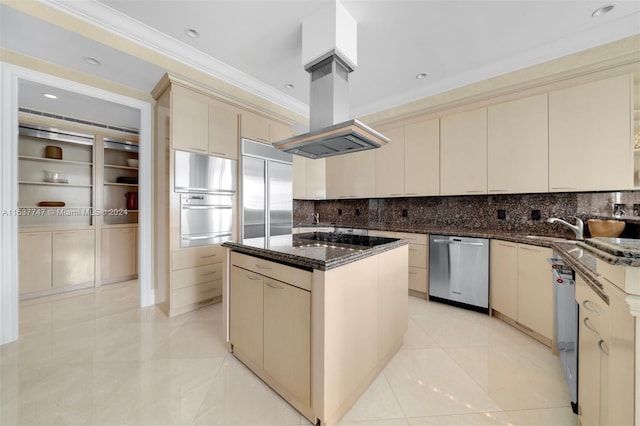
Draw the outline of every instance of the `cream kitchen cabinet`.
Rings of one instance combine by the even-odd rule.
[[[404,131],[404,193],[408,196],[427,196],[440,194],[440,122],[438,118],[406,125]]]
[[[326,161],[324,158],[320,159],[311,159],[295,155],[293,157],[293,197],[296,199],[313,199],[311,200],[324,199],[326,196],[326,179],[325,168]]]
[[[347,198],[362,198],[373,197],[375,193],[375,151],[368,150],[349,154],[333,156],[326,159],[326,199]]]
[[[238,159],[238,114],[234,112],[222,108],[209,105],[209,124],[208,128],[209,134],[208,150],[210,155],[233,159]]]
[[[374,150],[375,156],[375,196],[380,198],[385,197],[390,197],[403,196],[405,192],[405,149],[404,147],[405,131],[404,127],[383,130],[383,132],[390,140],[389,144]]]
[[[247,111],[243,111],[241,118],[241,137],[244,138],[256,141],[270,144],[293,136],[291,129],[285,125],[271,120],[266,117]]]
[[[276,382],[276,387],[305,406],[311,406],[311,273],[306,271],[232,252],[229,302],[230,341],[235,355],[259,372],[263,372]]]
[[[91,229],[83,230],[53,231],[52,236],[52,287],[59,288],[91,282],[95,280],[95,231]]]
[[[496,240],[491,240],[490,281],[491,309],[501,317],[529,334],[533,337],[550,346],[553,338],[553,285],[551,271],[547,261],[554,252],[548,248]]]
[[[439,120],[441,124],[440,133],[440,195],[483,194],[487,193],[487,108],[480,108],[443,117]]]
[[[171,274],[170,285],[167,291],[164,309],[168,316],[172,317],[202,307],[220,300],[222,293],[222,249],[220,245],[213,245],[173,250],[171,258]]]
[[[546,93],[509,102],[502,103],[488,107],[488,193],[536,193],[548,191],[548,97]]]
[[[115,282],[133,278],[137,275],[137,259],[138,255],[137,244],[137,227],[115,227],[111,228],[102,228],[102,282]]]
[[[605,190],[620,190],[633,188],[633,160],[631,127],[631,102],[632,84],[630,75],[623,75],[549,92],[549,192]]]
[[[409,294],[415,296],[424,298],[428,298],[428,259],[429,255],[428,248],[428,234],[422,234],[387,231],[370,230],[367,235],[389,238],[395,238],[407,240],[409,243],[408,278]]]
[[[51,232],[19,232],[19,291],[20,295],[48,290],[52,289],[52,236]]]

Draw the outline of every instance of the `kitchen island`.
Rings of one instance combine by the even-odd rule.
[[[229,349],[235,356],[314,424],[335,424],[351,407],[400,348],[407,328],[408,248],[406,241],[379,237],[336,236],[328,233],[309,233],[243,241],[224,243],[226,258],[224,272],[223,303]]]

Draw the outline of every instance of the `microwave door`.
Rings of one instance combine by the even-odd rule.
[[[221,158],[181,151],[175,151],[175,192],[201,193],[234,194],[235,188],[236,161],[234,160]]]

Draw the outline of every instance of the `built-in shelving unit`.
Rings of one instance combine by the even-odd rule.
[[[129,196],[137,199],[138,183],[136,183],[138,176],[138,167],[133,167],[128,164],[130,160],[138,161],[138,145],[129,141],[113,139],[104,139],[103,148],[104,148],[103,187],[103,206],[106,211],[114,210],[119,212],[125,208],[128,214],[113,214],[105,215],[103,219],[105,225],[126,224],[134,224],[138,222],[138,212],[137,208],[129,208],[128,201]],[[118,182],[118,178],[124,178],[133,182]]]

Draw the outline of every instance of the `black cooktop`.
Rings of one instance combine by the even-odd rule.
[[[311,233],[304,233],[295,235],[298,239],[322,242],[345,244],[371,247],[388,243],[398,240],[393,238],[379,237],[348,234],[324,232],[313,232]]]

